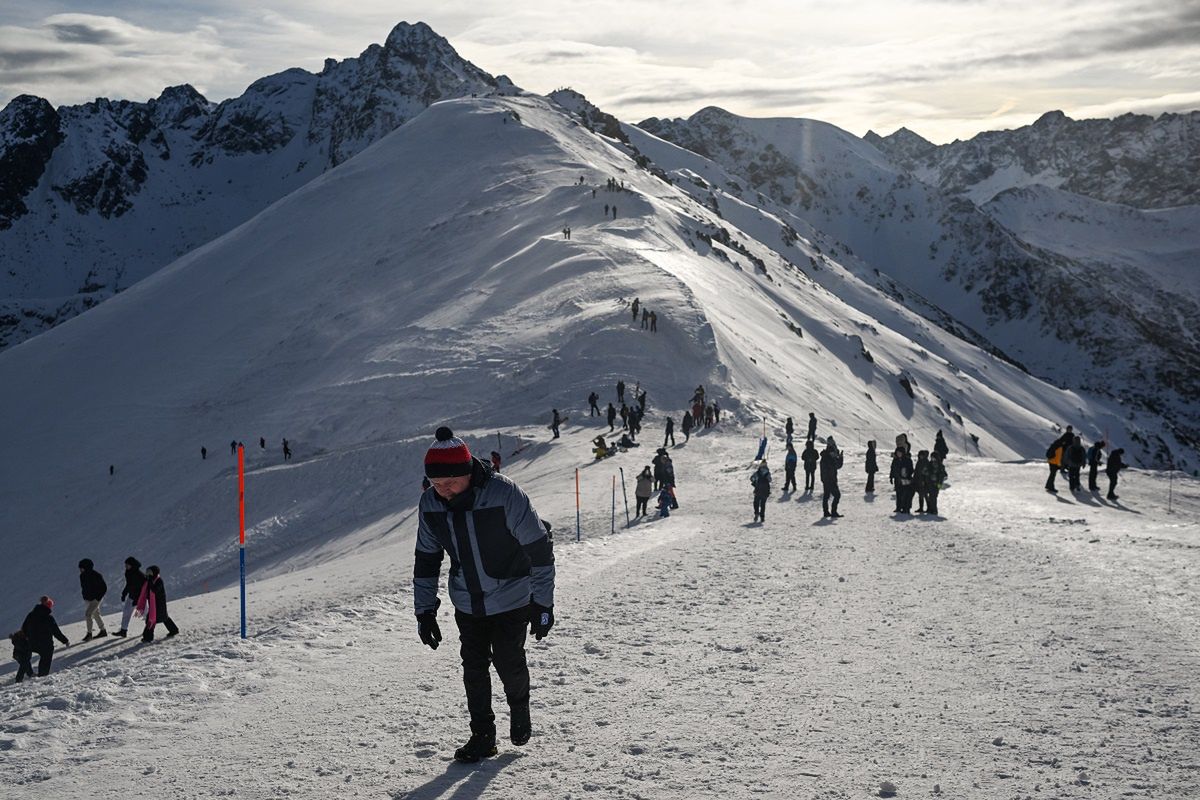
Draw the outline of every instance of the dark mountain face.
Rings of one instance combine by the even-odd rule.
[[[1113,119],[1072,120],[1060,111],[1048,112],[1031,125],[1013,130],[984,132],[971,139],[938,146],[929,143],[903,128],[884,138],[869,132],[865,138],[898,165],[945,191],[967,196],[981,205],[1003,190],[1036,182],[1096,199],[1148,210],[1200,203],[1200,110],[1182,114],[1165,113],[1157,117],[1129,113]]]

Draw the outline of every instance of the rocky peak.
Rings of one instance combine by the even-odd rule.
[[[1060,110],[1054,110],[1043,113],[1032,125],[1035,130],[1053,128],[1072,121],[1065,113]]]
[[[63,138],[59,114],[45,99],[30,95],[18,95],[0,113],[0,230],[10,228],[14,220],[29,212],[23,199],[38,183],[54,150]]]

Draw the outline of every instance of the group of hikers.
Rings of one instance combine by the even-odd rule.
[[[1073,493],[1082,492],[1081,472],[1084,466],[1088,466],[1088,491],[1097,494],[1100,490],[1097,479],[1100,467],[1104,465],[1109,484],[1106,499],[1113,501],[1120,499],[1115,491],[1119,478],[1119,473],[1129,465],[1124,462],[1124,448],[1113,449],[1108,455],[1106,466],[1104,462],[1104,453],[1107,443],[1102,439],[1085,448],[1080,436],[1075,434],[1072,425],[1068,425],[1065,432],[1051,443],[1046,452],[1046,457],[1049,467],[1049,475],[1045,485],[1046,492],[1058,494],[1055,481],[1060,471],[1067,475],[1069,490]]]
[[[894,486],[896,505],[893,514],[911,514],[914,496],[918,501],[917,514],[939,515],[938,496],[948,477],[944,463],[949,450],[941,430],[936,435],[932,450],[919,450],[915,464],[911,456],[911,447],[906,434],[897,435],[889,473],[889,482]],[[785,483],[783,489],[784,494],[798,490],[796,470],[802,463],[805,475],[805,494],[812,494],[818,476],[822,485],[823,518],[840,518],[839,505],[841,494],[837,475],[844,465],[844,454],[839,449],[833,436],[826,436],[823,450],[818,451],[816,445],[817,418],[810,412],[804,450],[798,454],[793,439],[795,427],[792,418],[788,417],[785,424],[786,450],[784,461]],[[762,458],[750,478],[753,489],[753,522],[765,523],[766,500],[771,495],[771,473],[766,459]],[[874,478],[879,469],[875,439],[867,443],[864,468],[867,476],[865,490],[866,494],[875,494]]]
[[[284,438],[282,441],[282,454],[285,461],[291,459],[292,453],[288,439]],[[230,440],[231,456],[236,456],[239,447],[244,447],[244,443],[234,440]],[[208,451],[206,446],[202,446],[200,449],[202,460],[206,460]],[[259,437],[260,449],[266,450],[266,442],[265,437]]]
[[[139,559],[131,556],[125,560],[124,585],[121,595],[123,605],[121,628],[112,634],[117,637],[126,637],[131,619],[135,615],[145,619],[142,641],[153,642],[155,629],[160,621],[167,628],[167,638],[177,635],[180,631],[168,614],[166,592],[159,566],[151,565],[143,573]],[[50,673],[56,640],[66,648],[70,643],[53,616],[54,599],[43,595],[26,617],[20,629],[10,634],[13,650],[13,658],[18,664],[16,683],[35,675],[32,664],[33,654],[40,656],[36,676],[43,677]],[[83,638],[84,642],[109,636],[100,609],[101,603],[109,588],[91,559],[83,558],[78,564],[82,598],[85,603],[86,634]]]
[[[634,324],[638,322],[640,311],[641,323],[641,329],[649,330],[651,332],[657,332],[657,313],[649,310],[645,305],[641,303],[640,298],[635,298],[631,305],[632,316]]]

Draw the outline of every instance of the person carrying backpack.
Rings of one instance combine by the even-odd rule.
[[[1063,460],[1066,448],[1074,438],[1073,426],[1068,425],[1064,434],[1051,443],[1046,452],[1046,457],[1049,468],[1049,475],[1045,487],[1046,491],[1053,494],[1058,494],[1055,485],[1055,479],[1058,473],[1064,466]]]

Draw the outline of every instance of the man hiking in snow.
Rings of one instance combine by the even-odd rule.
[[[672,417],[668,416],[666,421],[663,447],[666,447],[668,441],[670,441],[671,445],[675,447],[674,430],[674,422]]]
[[[690,434],[694,426],[694,421],[690,411],[685,411],[684,415],[681,422],[681,429],[685,437],[685,443],[690,440]]]
[[[837,448],[832,435],[826,439],[826,447],[820,458],[820,476],[823,486],[822,500],[825,517],[838,518],[842,516],[838,512],[838,506],[840,499],[840,491],[837,480],[837,473],[843,465],[843,455]]]
[[[815,484],[815,474],[820,455],[815,448],[813,440],[809,439],[801,456],[804,468],[806,484],[805,487],[805,492],[810,493],[814,490]]]
[[[1068,425],[1065,433],[1053,442],[1045,453],[1049,467],[1049,475],[1045,487],[1046,491],[1057,495],[1055,479],[1059,471],[1065,468],[1064,461],[1066,449],[1073,441],[1074,437],[1073,426]]]
[[[603,415],[598,407],[597,402],[599,398],[598,394],[593,391],[588,395],[589,411],[589,416],[603,416]]]
[[[121,627],[114,635],[122,638],[127,636],[129,624],[136,604],[146,580],[145,576],[141,569],[141,562],[133,556],[128,556],[124,563],[125,568],[124,575],[125,584],[120,597],[123,603]]]
[[[85,558],[79,562],[80,578],[82,597],[86,604],[85,615],[87,632],[82,641],[90,641],[93,637],[93,623],[97,624],[99,631],[95,638],[99,638],[108,636],[102,617],[99,610],[103,598],[107,591],[107,586],[101,574],[94,569],[93,560]]]
[[[610,433],[614,431],[615,427],[615,420],[617,416],[617,412],[612,402],[610,402],[607,409],[607,420],[610,426]]]
[[[553,433],[553,439],[560,438],[559,428],[561,424],[561,417],[559,412],[556,408],[552,409],[553,419],[550,427]]]
[[[617,397],[617,402],[623,404],[624,404],[625,381],[619,379],[616,385]]]
[[[870,440],[867,444],[867,448],[865,463],[865,470],[868,476],[865,491],[868,494],[874,494],[874,477],[878,469],[876,449],[876,440]]]
[[[814,441],[816,436],[817,420],[814,413],[810,411],[808,425],[807,440]]]
[[[69,646],[69,641],[62,633],[52,613],[54,600],[47,596],[42,596],[37,604],[26,617],[21,628],[25,632],[31,650],[39,655],[38,676],[45,677],[50,673],[54,650],[53,640],[56,639],[65,646]]]
[[[285,437],[282,441],[283,456],[285,461],[291,459],[292,453],[288,440]]]
[[[782,491],[786,494],[790,490],[795,491],[797,487],[795,475],[798,463],[798,456],[794,446],[790,441],[787,445],[787,450],[784,463],[785,473],[785,485]]]
[[[635,298],[632,304],[632,312],[633,320],[636,324],[639,313],[640,303],[640,298]]]
[[[1115,501],[1119,499],[1115,492],[1119,477],[1119,472],[1129,466],[1123,461],[1124,449],[1119,448],[1114,450],[1110,453],[1106,471],[1109,481],[1109,488],[1106,497],[1108,500]]]
[[[454,753],[457,761],[473,763],[496,754],[495,716],[492,709],[489,664],[494,666],[502,682],[510,710],[510,739],[516,746],[527,744],[531,734],[529,703],[530,680],[525,651],[527,627],[539,641],[549,633],[553,625],[555,565],[548,531],[522,489],[472,456],[466,444],[447,427],[440,427],[425,457],[425,471],[433,486],[420,499],[413,579],[414,604],[420,640],[436,651],[442,637],[437,621],[439,579],[444,552],[451,556],[448,590],[460,636],[460,648],[471,730],[470,739]]]
[[[765,522],[765,513],[766,503],[771,491],[771,475],[765,458],[750,478],[753,488],[753,494],[754,522]]]

